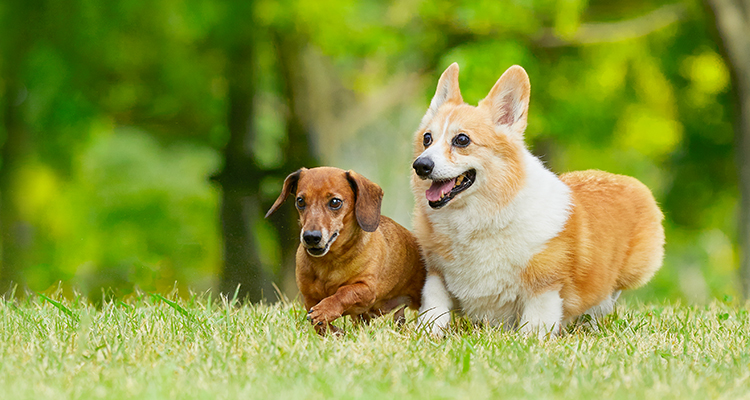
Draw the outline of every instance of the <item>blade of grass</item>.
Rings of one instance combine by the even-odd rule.
[[[39,296],[70,317],[77,322],[80,322],[80,317],[62,303],[51,298],[47,296],[42,293],[38,293]]]
[[[171,307],[184,316],[189,319],[194,319],[192,315],[186,310],[174,301],[168,299],[161,295],[157,293],[152,293],[152,296],[164,302]]]

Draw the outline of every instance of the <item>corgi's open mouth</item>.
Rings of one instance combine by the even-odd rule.
[[[433,209],[437,209],[443,207],[459,193],[470,187],[473,183],[476,177],[476,170],[472,169],[458,176],[458,177],[447,180],[434,180],[430,188],[425,193],[427,199],[429,204]]]
[[[305,250],[309,253],[308,254],[314,257],[321,257],[325,255],[328,251],[333,243],[338,237],[338,232],[335,232],[331,237],[327,243],[322,247],[309,247],[305,246]]]

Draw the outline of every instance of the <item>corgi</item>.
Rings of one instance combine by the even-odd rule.
[[[458,66],[455,62],[440,77],[435,94],[414,136],[414,159],[411,183],[415,199],[414,228],[428,271],[422,294],[419,323],[435,336],[443,336],[450,321],[450,310],[459,310],[476,322],[502,326],[542,338],[559,334],[564,326],[585,313],[595,318],[611,313],[621,290],[635,288],[648,282],[662,264],[664,249],[663,215],[649,189],[635,178],[594,170],[572,172],[558,176],[549,170],[524,145],[530,94],[529,77],[521,66],[512,66],[500,77],[488,94],[476,107],[464,103],[459,89]]]

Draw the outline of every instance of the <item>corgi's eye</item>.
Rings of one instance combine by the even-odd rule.
[[[454,146],[459,147],[467,147],[471,142],[470,138],[465,134],[461,133],[460,133],[453,138],[452,143]]]
[[[329,208],[333,210],[337,210],[340,209],[343,203],[342,199],[334,198],[329,201]]]
[[[306,205],[304,198],[300,197],[297,197],[296,200],[296,205],[299,210],[304,209]]]
[[[431,145],[432,141],[432,136],[430,132],[425,132],[423,136],[423,143],[424,147],[427,147]]]

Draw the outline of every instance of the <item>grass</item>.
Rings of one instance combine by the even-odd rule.
[[[0,398],[5,399],[240,399],[389,399],[521,398],[526,399],[582,398],[625,399],[750,398],[750,323],[747,305],[716,301],[703,307],[674,304],[624,304],[602,321],[599,331],[576,330],[560,338],[544,342],[495,329],[472,327],[460,318],[445,340],[435,340],[416,330],[413,312],[406,326],[398,329],[387,317],[376,320],[369,326],[354,327],[346,321],[347,334],[343,338],[318,337],[305,320],[305,312],[299,304],[239,305],[227,299],[212,300],[210,295],[195,296],[188,301],[169,296],[144,294],[125,301],[109,301],[96,308],[81,298],[66,300],[56,294],[36,295],[20,301],[0,302]]]

